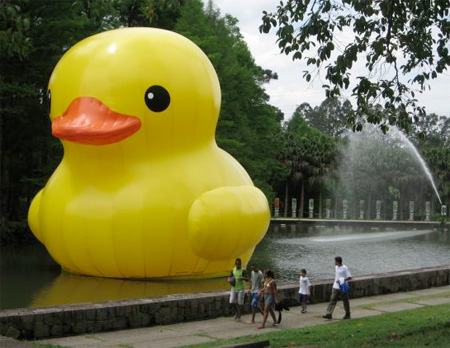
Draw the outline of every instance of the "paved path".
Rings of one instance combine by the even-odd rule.
[[[235,322],[232,317],[223,317],[215,319],[162,326],[76,336],[43,340],[41,341],[68,347],[97,348],[148,348],[153,347],[157,348],[176,347],[213,341],[220,339],[252,335],[289,328],[296,328],[329,323],[333,321],[322,319],[327,303],[308,305],[308,313],[304,314],[300,313],[299,307],[294,307],[289,311],[283,311],[283,319],[280,327],[272,327],[270,316],[268,322],[268,328],[259,331],[256,325],[247,323],[251,316],[244,314],[242,322]],[[389,312],[396,312],[428,306],[450,303],[450,285],[436,288],[355,299],[350,300],[353,319],[378,315]],[[334,320],[342,320],[344,313],[341,301],[339,302],[334,312]],[[261,316],[257,316],[258,321],[261,321]]]

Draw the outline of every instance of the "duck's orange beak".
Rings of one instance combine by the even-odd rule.
[[[58,138],[78,143],[92,145],[104,145],[118,142],[130,136],[139,130],[141,125],[139,118],[118,113],[110,109],[99,100],[91,97],[81,97],[74,100],[63,114],[52,121],[52,135]]]

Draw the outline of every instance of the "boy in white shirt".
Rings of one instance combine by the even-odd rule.
[[[341,296],[343,301],[345,313],[344,319],[350,319],[350,309],[348,293],[349,292],[340,290],[342,285],[352,279],[352,277],[347,267],[342,264],[342,258],[338,256],[339,257],[335,257],[335,280],[333,284],[332,292],[330,302],[327,308],[326,314],[322,318],[328,319],[332,319],[332,314],[335,308],[339,294]]]
[[[306,275],[307,272],[306,269],[301,269],[299,275],[300,273],[299,286],[299,300],[300,304],[302,307],[301,313],[307,313],[306,304],[311,293],[311,289],[312,285],[307,276]]]

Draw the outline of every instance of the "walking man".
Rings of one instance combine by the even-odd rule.
[[[255,316],[257,312],[263,314],[263,311],[260,306],[260,299],[259,295],[261,291],[264,280],[263,273],[258,268],[256,264],[252,264],[252,268],[250,282],[250,287],[249,292],[251,296],[251,302],[252,318],[250,323],[255,324]]]
[[[341,286],[347,282],[352,279],[351,275],[347,267],[342,262],[342,258],[338,256],[335,259],[335,279],[333,285],[331,297],[329,304],[327,308],[326,313],[323,318],[332,320],[332,314],[334,310],[339,296],[341,296],[344,305],[345,315],[342,319],[350,319],[350,306],[349,301],[348,292],[341,289]]]

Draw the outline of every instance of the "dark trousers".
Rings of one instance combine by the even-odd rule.
[[[339,296],[341,296],[343,302],[345,313],[345,314],[349,316],[350,314],[350,307],[348,293],[344,294],[341,290],[335,289],[333,287],[330,302],[327,308],[326,313],[327,314],[332,315],[332,314],[334,310]]]

